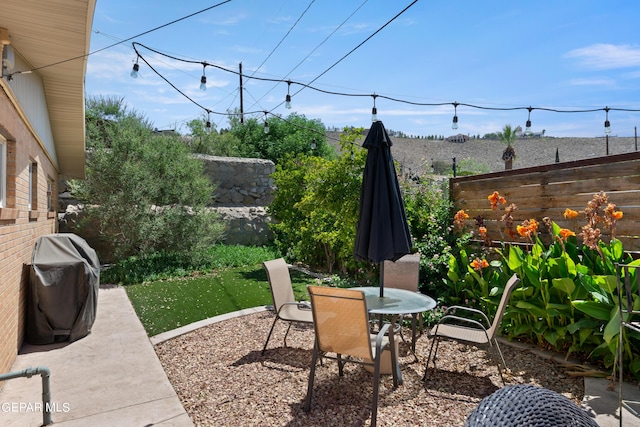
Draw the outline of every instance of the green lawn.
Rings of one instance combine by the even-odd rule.
[[[132,285],[125,287],[132,304],[148,335],[153,336],[203,319],[247,308],[272,304],[272,300],[266,274],[261,264],[250,266],[220,269],[205,276],[165,280]],[[306,285],[314,283],[314,278],[299,272],[292,270],[291,277],[297,299],[307,299]]]

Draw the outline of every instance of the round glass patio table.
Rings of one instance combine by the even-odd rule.
[[[379,296],[380,289],[377,287],[356,287],[352,290],[358,290],[363,292],[366,300],[368,310],[371,314],[390,315],[412,314],[419,313],[431,310],[436,307],[436,302],[433,298],[421,293],[402,289],[390,288],[385,288],[383,297]]]
[[[368,313],[381,316],[391,316],[391,323],[395,325],[400,315],[420,313],[431,310],[436,307],[436,302],[433,298],[421,293],[403,289],[389,288],[384,288],[384,296],[380,298],[380,289],[377,287],[354,287],[353,290],[362,291],[366,301]],[[396,364],[398,381],[402,385],[402,378],[399,366],[400,365]],[[394,326],[390,329],[390,334],[394,334]],[[415,335],[412,338],[415,343]]]

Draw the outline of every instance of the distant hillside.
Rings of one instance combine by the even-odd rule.
[[[454,157],[458,166],[462,163],[470,162],[479,167],[486,172],[504,171],[504,163],[500,158],[506,146],[496,140],[472,139],[464,143],[456,143],[440,140],[431,140],[408,138],[398,138],[390,137],[393,143],[392,154],[404,173],[419,173],[430,171],[432,163],[436,163],[451,165]],[[516,154],[516,158],[513,165],[514,169],[555,163],[557,150],[560,162],[571,161],[607,155],[605,138],[559,138],[545,137],[543,138],[523,138],[518,140],[513,144]],[[636,143],[634,137],[609,137],[609,155],[618,154],[635,151]],[[339,149],[337,141],[339,137],[339,132],[328,132],[329,143]]]

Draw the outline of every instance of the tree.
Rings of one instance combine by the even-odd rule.
[[[101,245],[106,248],[99,256],[104,260],[119,260],[128,256],[163,251],[176,251],[195,248],[213,243],[222,236],[223,225],[214,213],[206,209],[215,188],[204,173],[202,162],[191,155],[186,147],[177,136],[156,136],[149,125],[137,113],[126,111],[121,100],[109,99],[92,99],[87,102],[87,139],[92,147],[87,158],[86,179],[70,181],[72,194],[85,205],[87,217],[80,225],[79,234],[97,230]]]
[[[328,158],[335,158],[335,151],[326,141],[324,125],[318,120],[311,120],[302,115],[293,113],[284,119],[277,116],[268,116],[267,120],[268,126],[268,133],[265,132],[264,122],[252,117],[241,124],[237,116],[232,116],[229,133],[233,135],[238,139],[244,157],[254,157],[272,160],[276,164],[289,155],[303,154]]]
[[[301,154],[288,157],[276,165],[276,170],[273,176],[277,189],[274,200],[269,207],[269,212],[274,219],[271,226],[276,236],[276,244],[283,254],[297,260],[313,265],[322,265],[330,272],[336,267],[343,272],[355,265],[353,253],[362,176],[367,151],[354,144],[356,140],[361,137],[362,129],[345,129],[340,137],[341,155],[335,159],[329,160],[320,157]]]
[[[240,146],[240,142],[238,138],[227,132],[218,132],[215,128],[215,124],[210,124],[210,128],[206,128],[207,118],[205,117],[199,119],[195,119],[187,123],[190,133],[187,145],[193,153],[212,155],[216,156],[237,157],[243,157],[243,151]]]
[[[502,131],[497,134],[501,142],[507,144],[507,147],[504,151],[502,155],[502,159],[505,163],[505,169],[512,169],[512,164],[515,157],[515,151],[512,146],[516,139],[516,132],[509,123],[503,127]]]

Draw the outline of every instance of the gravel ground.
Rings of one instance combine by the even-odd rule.
[[[210,325],[159,344],[155,348],[160,360],[185,409],[197,426],[370,426],[370,409],[372,393],[372,375],[358,364],[346,364],[344,377],[339,378],[335,361],[329,360],[317,368],[311,413],[307,414],[302,409],[306,391],[313,344],[313,327],[293,325],[287,339],[288,347],[282,346],[286,323],[278,322],[265,356],[260,353],[273,319],[272,312],[260,312]],[[496,366],[483,347],[478,348],[444,340],[440,346],[436,371],[430,369],[427,381],[423,382],[424,367],[431,340],[424,334],[418,338],[416,352],[420,362],[416,362],[405,343],[400,342],[400,361],[404,384],[393,390],[391,375],[382,376],[377,420],[380,426],[460,426],[482,398],[503,387]],[[509,371],[505,377],[507,384],[534,384],[561,393],[579,404],[584,394],[583,378],[566,375],[566,366],[532,352],[506,345],[501,345]],[[410,329],[403,334],[410,338]]]

